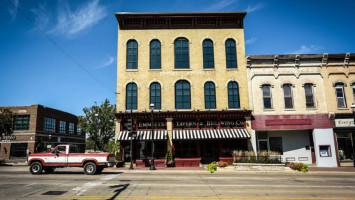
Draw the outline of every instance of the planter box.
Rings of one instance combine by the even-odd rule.
[[[235,171],[285,171],[285,164],[271,164],[253,163],[233,163],[233,164],[235,167]]]
[[[175,163],[175,166],[178,167],[199,167],[199,166],[201,159],[202,158],[176,158],[174,159]]]

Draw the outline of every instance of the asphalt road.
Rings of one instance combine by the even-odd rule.
[[[264,173],[238,172],[219,172],[212,174],[206,171],[170,171],[158,170],[154,171],[144,170],[132,170],[134,171],[114,169],[106,170],[100,175],[89,176],[84,174],[81,168],[77,168],[57,169],[53,174],[31,175],[28,170],[28,167],[20,166],[22,167],[0,167],[0,200],[13,199],[133,199],[171,199],[175,200],[188,199],[295,199],[327,199],[331,198],[340,199],[355,199],[355,173],[321,173],[275,172]]]

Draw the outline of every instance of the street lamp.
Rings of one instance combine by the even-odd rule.
[[[151,122],[152,134],[151,132],[152,140],[151,138],[152,142],[152,150],[151,163],[150,170],[156,170],[155,166],[154,165],[154,135],[153,120],[153,116],[154,104],[152,103],[150,104],[151,114]]]
[[[354,138],[352,137],[353,133],[350,133],[350,135],[352,143],[351,146],[352,144],[353,153],[353,157],[352,155],[353,159],[353,165],[355,168],[355,151],[354,142]],[[353,111],[354,124],[355,126],[355,105],[354,102],[351,106],[352,111]]]

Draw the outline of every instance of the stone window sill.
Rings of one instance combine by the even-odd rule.
[[[126,69],[126,72],[138,72],[138,69]]]
[[[173,71],[192,71],[192,69],[173,69]]]

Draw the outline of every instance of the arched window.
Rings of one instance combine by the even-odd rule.
[[[314,88],[313,84],[305,84],[304,86],[305,92],[306,104],[306,108],[314,108],[315,106],[314,99],[313,86]]]
[[[134,83],[129,83],[126,87],[126,110],[136,110],[137,108],[137,85]]]
[[[126,68],[129,69],[137,69],[138,57],[138,43],[134,40],[129,40],[127,43],[126,64]]]
[[[205,39],[203,42],[203,65],[204,69],[209,69],[214,68],[214,55],[213,44],[212,40],[208,39]]]
[[[294,107],[293,104],[293,100],[292,85],[290,84],[284,84],[283,86],[284,96],[284,100],[285,108],[288,109],[292,109]]]
[[[262,85],[261,90],[262,88],[263,100],[264,109],[272,109],[272,100],[271,85]]]
[[[190,88],[190,84],[189,82],[184,80],[179,80],[181,81],[176,82],[175,87],[175,108],[178,109],[190,109],[191,107],[191,97]]]
[[[229,39],[225,41],[226,58],[226,64],[227,68],[237,68],[237,63],[236,48],[236,44],[234,40],[233,39]]]
[[[161,45],[159,41],[157,40],[152,40],[150,43],[150,69],[161,69]]]
[[[175,69],[188,69],[189,67],[189,41],[185,38],[177,38],[174,43],[175,61]]]
[[[337,103],[337,107],[340,108],[346,108],[347,106],[346,107],[346,102],[344,90],[344,84],[342,83],[337,83],[335,84],[335,88]]]
[[[216,107],[216,99],[215,88],[215,84],[212,82],[206,82],[204,86],[205,100],[205,108],[208,109],[215,109]]]
[[[161,109],[161,87],[159,83],[155,82],[150,85],[150,104],[154,104],[155,109]]]
[[[238,83],[234,81],[232,81],[228,83],[228,107],[231,108],[240,108],[239,95],[239,90]]]

